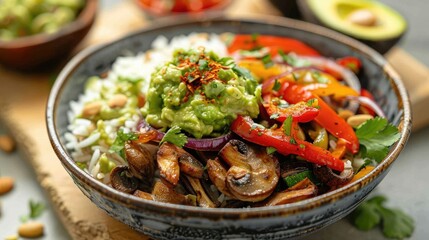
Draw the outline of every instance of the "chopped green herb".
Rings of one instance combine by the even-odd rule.
[[[329,80],[318,71],[314,71],[313,73],[312,71],[312,76],[318,83],[322,83],[324,84],[329,83]]]
[[[234,59],[230,57],[224,57],[220,59],[219,58],[218,63],[219,63],[223,65],[224,66],[225,66],[233,68],[235,65]]]
[[[253,33],[251,36],[252,41],[255,42],[258,40],[259,36],[259,34],[257,33]]]
[[[268,68],[273,66],[274,64],[271,58],[271,55],[268,54],[264,56],[264,58],[263,56],[261,60],[264,64],[265,68]]]
[[[160,145],[165,142],[168,142],[173,144],[179,147],[183,147],[187,142],[187,137],[185,134],[181,133],[181,128],[176,126],[174,126],[167,131],[162,139],[159,144]]]
[[[278,79],[275,79],[274,85],[272,89],[275,91],[278,91],[280,89],[281,85],[278,81]]]
[[[298,81],[299,79],[299,78],[296,73],[292,73],[292,74],[294,81]]]
[[[316,100],[316,98],[313,98],[307,101],[307,106],[312,107],[314,104]]]
[[[124,133],[124,129],[122,128],[120,128],[117,133],[117,135],[114,141],[109,150],[118,154],[125,159],[124,148],[125,142],[129,140],[134,140],[138,139],[138,135],[137,134],[132,132],[128,133]]]
[[[232,69],[233,71],[246,78],[247,79],[251,80],[256,81],[252,76],[249,70],[247,70],[247,69],[236,66],[235,65]]]
[[[286,136],[290,136],[291,135],[292,125],[293,118],[290,114],[285,120],[283,124],[283,130]]]
[[[276,119],[280,117],[280,114],[279,113],[275,113],[271,115],[270,114],[270,119]]]
[[[286,183],[289,186],[287,187],[291,187],[293,186],[299,182],[307,178],[311,181],[316,184],[316,183],[319,184],[319,181],[316,179],[311,170],[307,170],[299,172],[298,173],[287,176],[284,178],[283,178]]]
[[[273,147],[267,147],[266,150],[267,154],[271,154],[277,151],[277,149]]]
[[[384,204],[387,200],[384,196],[376,196],[362,203],[352,214],[352,220],[354,225],[360,230],[367,231],[372,229],[378,225],[381,225],[384,235],[389,238],[401,239],[406,238],[411,236],[415,228],[413,219],[402,211],[398,209],[394,209],[385,207]]]
[[[278,51],[279,54],[286,63],[294,67],[299,67],[310,66],[311,64],[308,60],[304,59],[298,57],[293,54],[286,54],[281,50]]]
[[[399,140],[400,134],[397,127],[389,123],[386,118],[377,117],[376,118],[368,120],[359,126],[356,130],[356,134],[358,138],[362,148],[361,155],[364,158],[369,158],[379,162],[388,154],[389,147]]]
[[[45,210],[45,206],[42,202],[38,202],[31,200],[29,202],[29,207],[30,213],[27,215],[21,216],[20,219],[22,222],[26,222],[30,219],[36,219],[41,216],[44,210]]]
[[[202,59],[200,59],[198,63],[199,65],[199,69],[202,70],[209,70],[208,62],[206,60]]]
[[[301,149],[305,149],[305,145],[303,144],[299,144],[299,146]]]
[[[291,138],[289,142],[292,144],[297,144],[296,140],[293,138]]]

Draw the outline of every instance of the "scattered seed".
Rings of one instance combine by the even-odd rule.
[[[42,223],[38,222],[27,222],[29,223],[20,224],[22,225],[18,228],[18,232],[19,236],[26,238],[34,238],[41,237],[44,233],[44,226]]]
[[[0,135],[0,149],[5,152],[8,153],[12,153],[15,148],[15,144],[16,146],[14,139],[7,135]]]
[[[123,94],[116,94],[110,99],[108,103],[109,107],[114,108],[120,108],[124,106],[127,102],[128,98]]]
[[[13,189],[14,185],[14,179],[10,177],[4,176],[6,177],[0,177],[0,195],[1,195],[5,194],[9,192]]]
[[[95,115],[99,113],[101,109],[102,103],[98,101],[94,101],[96,102],[92,102],[85,105],[82,112],[82,116],[85,117],[90,117]]]
[[[347,123],[351,126],[355,128],[357,127],[366,121],[373,118],[373,116],[368,114],[360,114],[352,116],[347,119]]]

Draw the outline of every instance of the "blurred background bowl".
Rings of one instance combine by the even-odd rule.
[[[34,35],[21,37],[7,41],[0,40],[0,64],[13,69],[22,70],[36,70],[48,66],[49,64],[56,63],[59,59],[64,58],[78,45],[87,34],[94,22],[98,7],[98,0],[87,0],[83,8],[75,20],[53,33],[42,33]]]
[[[79,188],[92,202],[111,216],[137,230],[157,239],[222,239],[226,238],[245,239],[283,239],[306,235],[335,222],[344,217],[360,204],[371,191],[382,181],[405,146],[411,131],[411,119],[410,104],[406,90],[401,80],[382,56],[368,47],[350,38],[330,30],[307,23],[288,19],[264,16],[256,19],[250,19],[218,17],[191,21],[185,18],[159,20],[157,24],[108,44],[85,50],[73,58],[60,74],[53,87],[48,102],[46,115],[49,137],[53,148],[66,170]],[[349,56],[357,57],[362,60],[361,85],[372,93],[390,122],[400,127],[401,138],[390,150],[386,158],[366,176],[348,185],[313,198],[294,203],[271,207],[249,208],[223,208],[211,209],[187,206],[151,201],[118,191],[92,177],[77,166],[64,144],[63,137],[67,130],[68,123],[67,114],[70,108],[70,101],[76,100],[83,91],[86,80],[90,77],[100,75],[109,70],[117,57],[130,52],[138,53],[148,50],[156,37],[163,35],[169,39],[175,36],[194,32],[222,33],[227,32],[247,34],[255,33],[296,38],[319,50],[322,55],[334,58]]]

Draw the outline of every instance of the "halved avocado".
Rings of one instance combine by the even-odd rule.
[[[302,17],[304,20],[325,26],[348,35],[365,43],[376,50],[381,53],[385,53],[394,45],[398,42],[405,32],[407,27],[406,20],[398,12],[387,6],[374,0],[298,0],[298,5],[300,9]]]

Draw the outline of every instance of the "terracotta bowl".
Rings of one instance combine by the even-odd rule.
[[[221,239],[228,238],[243,239],[281,239],[306,235],[333,223],[349,214],[384,178],[404,147],[410,134],[411,125],[410,102],[404,86],[399,77],[381,55],[360,43],[354,40],[324,28],[298,21],[265,16],[261,18],[241,19],[220,17],[194,21],[176,19],[164,22],[158,22],[158,25],[148,28],[106,45],[85,50],[72,59],[59,75],[50,95],[47,106],[47,125],[52,146],[64,167],[84,194],[108,214],[135,229],[157,239]],[[317,49],[325,56],[336,57],[351,55],[359,57],[363,61],[362,85],[374,94],[376,100],[386,114],[389,121],[400,127],[401,139],[391,149],[386,158],[371,172],[360,180],[331,192],[304,201],[272,207],[229,209],[209,209],[171,204],[145,200],[118,191],[96,180],[76,166],[69,152],[65,149],[63,136],[68,126],[67,113],[69,109],[69,102],[76,99],[83,90],[86,78],[103,73],[110,68],[114,60],[124,52],[138,52],[147,50],[154,39],[160,34],[169,38],[181,34],[187,34],[192,32],[207,32],[220,33],[224,32],[269,34],[296,38],[305,42]],[[173,26],[166,22],[174,22]]]
[[[81,41],[86,35],[94,22],[98,6],[98,0],[87,0],[86,4],[75,21],[65,26],[57,32],[50,34],[39,34],[20,38],[10,41],[0,41],[0,64],[12,68],[20,70],[36,70],[42,66],[47,65],[67,56]]]

